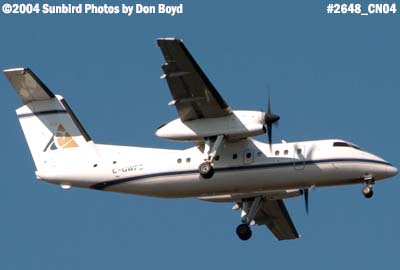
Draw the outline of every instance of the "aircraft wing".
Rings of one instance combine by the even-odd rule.
[[[166,79],[173,98],[169,105],[175,105],[179,115],[182,121],[187,121],[204,118],[213,118],[226,116],[232,114],[232,110],[220,95],[201,69],[189,52],[181,40],[172,38],[157,39],[158,46],[160,47],[166,62],[162,67],[164,74],[162,78]]]
[[[299,238],[299,236],[294,225],[284,204],[283,200],[268,200],[264,199],[262,204],[254,219],[257,225],[265,225],[268,227],[278,240],[286,240]]]

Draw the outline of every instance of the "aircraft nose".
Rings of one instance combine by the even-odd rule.
[[[388,175],[388,177],[391,177],[397,175],[398,171],[399,170],[395,167],[391,165],[388,165],[386,168],[386,172]]]

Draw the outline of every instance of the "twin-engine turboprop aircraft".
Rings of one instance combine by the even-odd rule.
[[[6,69],[5,73],[24,105],[16,111],[36,167],[37,179],[59,185],[63,188],[78,187],[166,198],[176,198],[193,197],[212,202],[230,202],[234,204],[233,209],[241,209],[241,224],[235,229],[240,239],[247,240],[252,236],[251,225],[266,225],[279,240],[295,239],[299,237],[282,199],[304,195],[308,211],[308,189],[316,187],[356,184],[363,184],[362,194],[369,199],[372,195],[372,187],[375,182],[396,175],[398,170],[387,161],[366,151],[351,143],[338,139],[272,144],[272,127],[280,118],[272,113],[270,101],[266,112],[232,110],[217,91],[180,40],[172,38],[164,38],[157,41],[166,62],[162,67],[164,74],[160,77],[167,81],[172,97],[170,104],[176,107],[179,118],[157,128],[156,136],[173,140],[194,142],[195,146],[185,150],[174,150],[108,145],[94,143],[62,96],[53,94],[29,68]],[[269,144],[262,143],[251,137],[268,132]]]

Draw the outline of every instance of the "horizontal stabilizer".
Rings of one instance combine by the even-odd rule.
[[[13,87],[24,104],[27,104],[33,101],[38,101],[51,100],[55,96],[40,79],[28,68],[16,68],[14,69],[8,69],[3,71],[5,75],[9,80]]]
[[[12,85],[15,91],[21,99],[24,105],[17,109],[16,112],[34,161],[36,167],[38,171],[52,170],[59,166],[67,164],[81,164],[97,157],[97,152],[93,150],[93,143],[90,137],[63,97],[59,95],[54,95],[36,75],[29,68],[5,69],[4,73]]]

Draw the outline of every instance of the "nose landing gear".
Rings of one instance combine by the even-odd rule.
[[[373,195],[373,189],[372,189],[374,182],[375,184],[374,178],[370,175],[366,176],[364,178],[366,185],[367,186],[363,187],[362,192],[365,198],[371,198]]]
[[[368,186],[365,186],[362,190],[362,192],[365,198],[371,198],[373,196],[373,192],[372,187]]]

